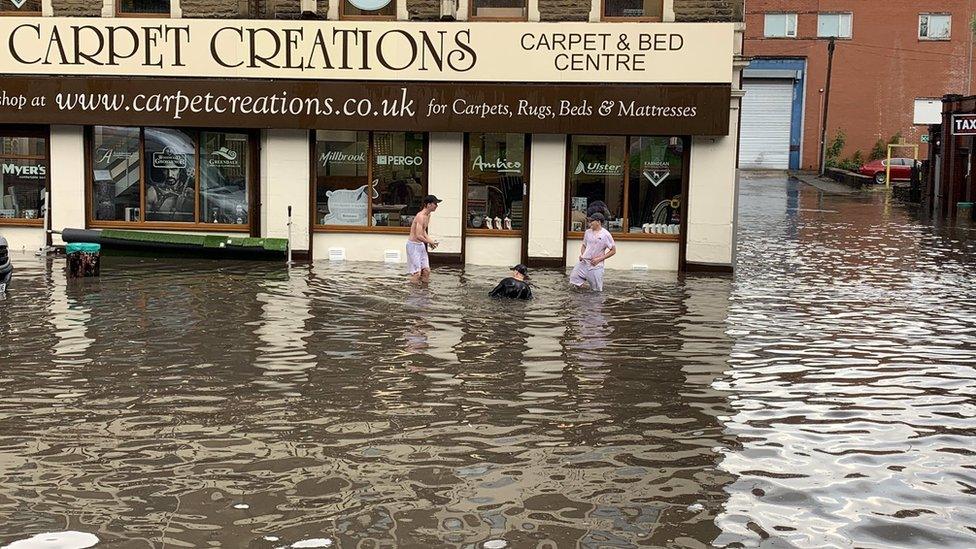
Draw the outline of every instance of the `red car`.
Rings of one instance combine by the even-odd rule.
[[[906,180],[911,178],[911,174],[912,166],[916,164],[916,160],[909,158],[891,158],[890,176],[892,180],[900,179]],[[884,185],[886,176],[886,164],[887,160],[875,160],[865,164],[860,168],[859,173],[874,179],[875,183]]]

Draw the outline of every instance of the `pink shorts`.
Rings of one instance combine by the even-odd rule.
[[[429,258],[427,248],[425,243],[408,241],[406,245],[406,250],[408,269],[409,274],[414,274],[425,269],[429,271],[430,267]]]
[[[603,291],[603,286],[604,266],[601,262],[600,266],[593,267],[588,260],[581,260],[574,268],[570,276],[570,283],[580,288],[585,283],[589,283],[591,289],[595,291]]]

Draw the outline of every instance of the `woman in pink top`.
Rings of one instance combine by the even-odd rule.
[[[611,233],[602,227],[605,219],[602,213],[594,213],[589,218],[590,226],[584,234],[578,263],[574,268],[570,276],[570,283],[579,288],[588,282],[591,289],[597,291],[603,291],[604,261],[616,254],[615,243]]]

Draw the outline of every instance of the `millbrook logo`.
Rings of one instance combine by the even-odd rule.
[[[584,174],[587,175],[618,175],[623,174],[622,165],[607,164],[596,162],[585,163],[580,160],[574,171],[574,175]]]
[[[328,151],[330,152],[320,154],[319,161],[322,166],[325,166],[329,163],[338,164],[342,163],[349,164],[356,164],[365,163],[366,159],[366,153],[350,154],[339,151]]]

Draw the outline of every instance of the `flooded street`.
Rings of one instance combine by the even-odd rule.
[[[737,269],[734,276],[608,271],[604,295],[569,291],[565,272],[534,271],[534,302],[495,302],[485,295],[505,272],[488,268],[436,268],[428,291],[407,287],[401,266],[320,263],[287,271],[269,264],[184,262],[105,257],[100,279],[66,282],[62,262],[13,253],[16,270],[10,294],[0,305],[0,547],[45,532],[74,531],[98,536],[97,548],[275,547],[540,547],[975,547],[976,538],[976,239],[923,224],[882,193],[834,195],[782,177],[744,177],[740,188]]]

